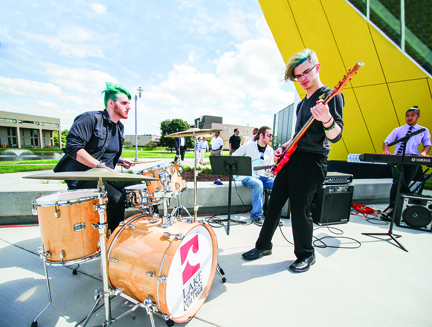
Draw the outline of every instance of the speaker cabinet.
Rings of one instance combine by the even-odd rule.
[[[350,216],[354,189],[354,185],[350,184],[345,184],[343,185],[323,185],[315,194],[311,206],[312,217],[315,224],[320,225],[324,225],[348,223]]]
[[[432,197],[428,196],[408,194],[401,194],[399,199],[399,203],[395,218],[395,223],[397,226],[407,228],[432,232]]]

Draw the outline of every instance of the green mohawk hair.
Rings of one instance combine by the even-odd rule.
[[[121,93],[125,94],[128,98],[130,101],[131,97],[131,96],[129,92],[123,87],[109,82],[105,82],[106,86],[105,90],[104,90],[100,93],[104,94],[104,100],[105,110],[108,106],[108,100],[113,100],[114,102],[118,99],[118,94]]]

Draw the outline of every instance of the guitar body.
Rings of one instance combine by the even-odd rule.
[[[282,156],[279,160],[276,166],[273,171],[273,174],[276,175],[289,160],[292,153],[296,150],[297,146],[297,144],[293,145],[295,146],[288,147],[284,154],[282,154]]]

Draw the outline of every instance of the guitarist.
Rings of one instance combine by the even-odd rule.
[[[254,141],[249,142],[243,145],[234,152],[231,156],[247,156],[251,157],[253,165],[274,165],[274,151],[270,144],[273,136],[270,127],[266,126],[262,126],[254,137]],[[264,188],[271,189],[273,188],[274,178],[267,176],[265,170],[255,170],[252,176],[245,176],[235,180],[241,180],[243,185],[252,189],[252,209],[250,213],[250,217],[253,223],[259,226],[263,226],[263,220],[262,216],[263,212],[263,194]]]
[[[312,244],[313,232],[313,221],[311,215],[311,203],[315,192],[322,185],[327,173],[327,159],[331,148],[330,142],[334,143],[341,139],[343,126],[342,115],[344,99],[341,94],[337,95],[325,106],[319,96],[325,95],[330,89],[321,82],[319,74],[321,67],[315,52],[310,49],[306,49],[293,55],[286,66],[285,80],[297,81],[306,92],[305,98],[298,104],[297,111],[296,134],[313,115],[315,119],[299,141],[297,148],[291,155],[288,162],[282,167],[276,177],[268,208],[267,215],[254,249],[242,254],[243,258],[247,260],[254,260],[272,253],[272,238],[279,222],[282,208],[289,197],[290,201],[291,215],[294,245],[294,253],[297,259],[288,268],[294,272],[306,272],[315,262],[314,248]],[[275,151],[275,160],[279,159],[283,152],[290,142],[289,141]]]

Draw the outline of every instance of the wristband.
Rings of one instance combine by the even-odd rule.
[[[331,115],[331,117],[328,121],[323,123],[323,125],[328,123],[329,122],[330,122],[333,117]]]
[[[325,131],[329,131],[333,130],[336,126],[336,124],[334,120],[333,123],[330,127],[326,128],[324,125],[323,127]]]
[[[287,150],[286,149],[282,144],[279,148],[282,148],[283,151]]]

